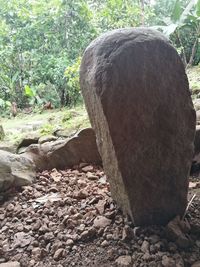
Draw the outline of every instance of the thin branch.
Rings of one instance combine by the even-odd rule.
[[[188,203],[188,204],[185,211],[183,216],[182,219],[183,220],[184,219],[189,208],[193,201],[196,196],[196,194],[194,194]]]

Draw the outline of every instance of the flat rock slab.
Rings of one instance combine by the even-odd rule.
[[[97,148],[95,134],[94,130],[91,128],[86,128],[81,130],[75,135],[69,139],[47,142],[40,144],[34,144],[28,147],[25,151],[24,155],[30,158],[34,163],[37,169],[41,171],[42,170],[51,169],[55,168],[60,169],[70,168],[75,165],[79,165],[81,163],[101,164],[102,161]]]
[[[182,63],[176,51],[161,33],[147,28],[131,28],[111,31],[94,40],[85,51],[81,64],[80,77],[81,88],[92,125],[96,133],[98,147],[103,161],[104,169],[109,179],[112,195],[125,214],[129,214],[136,225],[165,224],[178,214],[183,215],[187,203],[188,175],[193,154],[193,145],[195,130],[195,113],[190,95],[187,77]]]

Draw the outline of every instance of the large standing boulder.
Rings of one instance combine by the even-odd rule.
[[[32,161],[26,157],[21,155],[16,155],[9,152],[0,150],[0,192],[4,191],[8,189],[13,186],[22,186],[31,184],[34,180],[36,176],[35,166],[33,162],[34,161]]]
[[[193,154],[193,143],[195,131],[195,113],[189,91],[187,77],[182,63],[176,51],[161,33],[147,28],[131,28],[111,31],[94,40],[85,51],[81,64],[80,75],[81,88],[92,125],[96,133],[98,147],[102,158],[105,171],[109,179],[112,196],[125,213],[129,214],[136,225],[164,224],[177,215],[183,215],[187,203],[188,175]]]

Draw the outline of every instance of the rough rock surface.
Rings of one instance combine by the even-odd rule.
[[[25,137],[20,141],[18,145],[17,150],[18,151],[21,149],[19,148],[24,148],[30,146],[28,145],[36,144],[38,143],[39,137],[37,134],[36,136],[32,136],[31,138],[31,136],[27,137]]]
[[[197,98],[193,100],[194,107],[196,111],[200,110],[200,99],[198,98]]]
[[[36,176],[35,167],[33,162],[29,159],[24,156],[18,155],[13,154],[9,152],[0,150],[0,192],[5,190],[12,186],[22,186],[31,184]]]
[[[38,141],[39,144],[42,144],[46,142],[56,141],[58,138],[56,136],[50,135],[46,135],[48,136],[41,136]]]
[[[55,168],[62,169],[76,165],[82,162],[85,163],[101,164],[101,158],[98,151],[96,143],[95,134],[92,128],[87,128],[80,131],[76,135],[69,139],[50,142],[46,142],[41,144],[34,144],[28,147],[25,152],[25,155],[31,158],[34,162],[38,170],[42,170]]]
[[[193,154],[193,143],[195,131],[195,113],[189,91],[187,77],[182,63],[176,51],[161,34],[156,31],[145,28],[115,30],[105,34],[93,41],[86,50],[83,57],[80,73],[80,80],[82,91],[91,122],[97,137],[97,144],[103,161],[104,169],[109,178],[112,195],[124,212],[129,214],[136,224],[140,225],[149,224],[165,224],[177,214],[182,215],[186,207],[188,183],[188,175]],[[148,199],[147,203],[144,199]]]
[[[17,145],[14,144],[10,142],[6,141],[2,141],[1,143],[0,141],[0,150],[3,150],[8,152],[13,153],[15,154],[17,150]]]

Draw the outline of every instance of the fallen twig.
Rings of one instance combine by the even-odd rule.
[[[189,208],[193,201],[196,196],[196,194],[194,194],[188,203],[186,209],[182,218],[183,221]]]

